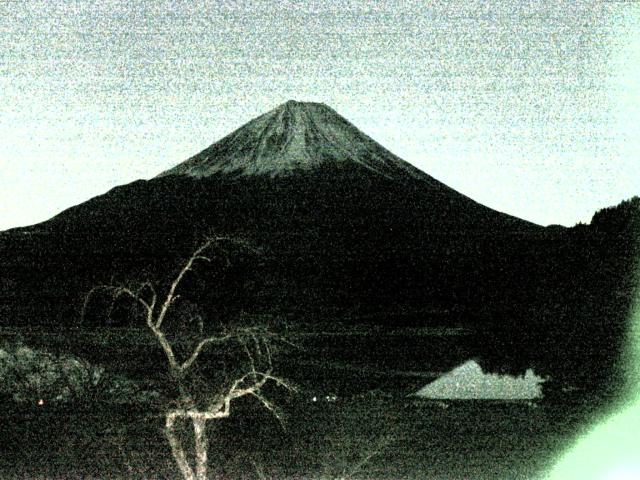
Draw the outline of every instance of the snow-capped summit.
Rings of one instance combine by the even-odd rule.
[[[322,103],[289,101],[254,119],[186,161],[164,172],[159,176],[174,175],[188,175],[194,177],[206,177],[216,173],[243,175],[285,176],[327,165],[355,164],[386,177],[398,177],[431,178],[393,154],[366,135],[334,110]]]

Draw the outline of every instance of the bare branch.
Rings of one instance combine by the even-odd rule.
[[[283,429],[285,428],[284,423],[281,412],[277,410],[275,406],[263,395],[262,395],[260,391],[256,391],[251,393],[251,395],[258,399],[266,409],[270,411],[278,421],[281,425]]]
[[[249,349],[246,344],[246,342],[242,341],[242,346],[249,360],[251,369],[251,373],[253,374],[254,381],[257,379],[256,376],[257,373],[254,360],[250,350]]]
[[[93,286],[85,296],[81,313],[81,322],[84,323],[87,308],[93,296],[98,292],[102,290],[108,291],[108,290],[113,287],[106,285]]]
[[[155,323],[157,329],[161,328],[164,319],[170,306],[175,300],[175,291],[188,271],[192,270],[194,263],[198,260],[210,262],[210,258],[202,255],[201,254],[212,245],[227,239],[224,237],[211,237],[199,247],[196,249],[175,278],[171,285],[168,293],[162,306]]]
[[[99,291],[103,291],[111,293],[112,299],[110,306],[108,315],[110,316],[113,309],[113,305],[120,296],[128,296],[145,309],[148,317],[152,315],[153,307],[155,304],[155,289],[153,292],[152,302],[150,304],[142,298],[139,294],[124,286],[100,285],[91,289],[86,296],[83,306],[81,316],[81,320],[83,323],[88,306],[92,297]]]
[[[181,364],[180,369],[184,371],[190,368],[197,359],[200,354],[205,347],[210,344],[217,343],[224,343],[230,340],[233,336],[229,334],[221,337],[209,337],[204,339],[199,342],[192,353],[188,359]]]
[[[141,298],[145,288],[151,290],[151,301],[147,302],[151,311],[155,308],[157,297],[155,288],[153,284],[149,281],[144,281],[140,286],[135,293],[137,297]]]
[[[283,379],[283,378],[265,374],[261,374],[264,375],[267,379],[267,380],[271,381],[276,384],[276,385],[289,391],[290,392],[294,393],[298,391],[298,388],[293,384]]]
[[[268,333],[263,329],[259,327],[251,327],[234,330],[222,336],[211,336],[202,340],[197,344],[189,358],[182,363],[181,369],[186,370],[194,364],[198,357],[205,347],[211,344],[221,344],[236,339],[242,346],[247,356],[252,367],[252,371],[257,371],[256,369],[254,356],[251,352],[245,340],[245,336],[251,341],[256,351],[258,356],[265,357],[270,368],[271,366],[271,350],[268,344]],[[262,349],[265,350],[264,354]]]
[[[180,374],[182,370],[177,361],[171,345],[162,331],[154,325],[151,316],[148,320],[148,325],[150,329],[157,339],[166,356],[168,361],[171,374],[175,375],[180,372]]]
[[[264,347],[266,351],[266,357],[268,365],[268,370],[271,371],[273,367],[272,362],[272,358],[271,349],[269,343],[270,342],[264,342]]]
[[[247,378],[255,376],[254,372],[249,372],[234,381],[227,394],[225,398],[235,399],[251,393],[254,390],[262,387],[266,381],[263,379],[254,381],[253,385],[249,387],[245,388],[239,388],[245,382]]]
[[[259,390],[269,381],[273,382],[277,385],[293,392],[297,389],[288,383],[283,379],[274,376],[269,373],[257,372],[250,372],[237,379],[229,390],[227,396],[233,399],[241,397],[246,395],[250,395]],[[252,379],[255,375],[256,379],[251,385],[244,388],[239,388],[250,376]]]

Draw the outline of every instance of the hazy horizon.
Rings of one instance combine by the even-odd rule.
[[[290,99],[324,102],[386,148],[447,185],[489,207],[540,224],[588,222],[595,211],[640,193],[640,6],[635,2],[565,1],[542,5],[535,2],[403,2],[279,2],[143,1],[134,6],[122,0],[91,2],[34,0],[0,3],[0,95],[7,109],[0,117],[0,166],[4,175],[0,198],[0,230],[39,222],[121,184],[151,177],[187,159],[255,117]]]

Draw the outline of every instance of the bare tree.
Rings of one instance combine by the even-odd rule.
[[[226,418],[230,415],[232,402],[240,397],[253,396],[281,421],[279,413],[262,391],[267,382],[291,390],[292,386],[273,374],[272,356],[274,343],[284,340],[263,327],[257,326],[222,328],[215,334],[205,333],[200,318],[189,346],[180,356],[175,349],[178,340],[171,341],[166,330],[167,318],[180,300],[179,289],[185,278],[199,263],[211,263],[213,258],[208,252],[226,242],[234,240],[222,237],[215,237],[207,240],[197,248],[183,265],[168,287],[166,294],[158,295],[156,286],[150,281],[146,281],[135,288],[119,285],[105,285],[94,287],[86,297],[83,314],[92,296],[99,291],[110,293],[113,302],[122,297],[127,297],[141,308],[148,328],[164,353],[170,377],[178,388],[178,400],[165,412],[165,434],[170,445],[173,456],[185,480],[203,480],[207,479],[208,451],[208,441],[206,433],[207,420]],[[231,379],[214,394],[199,395],[187,379],[206,349],[226,350],[234,342],[243,353],[246,367]],[[191,421],[194,431],[195,469],[190,463],[186,452],[175,431],[176,422],[181,419]],[[231,263],[225,253],[223,258],[227,266]],[[239,364],[243,359],[236,359]]]

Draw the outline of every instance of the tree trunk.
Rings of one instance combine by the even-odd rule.
[[[197,417],[193,416],[193,422],[195,437],[196,461],[196,480],[207,480],[207,464],[208,442],[206,432],[206,419],[203,417]]]
[[[177,464],[184,479],[185,480],[198,480],[191,467],[188,462],[186,455],[183,448],[174,431],[174,424],[177,417],[170,412],[166,416],[166,423],[165,434],[171,447],[173,457]],[[205,460],[206,458],[206,449],[205,451]]]

